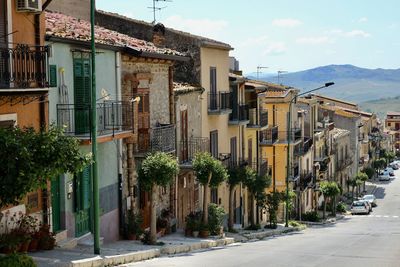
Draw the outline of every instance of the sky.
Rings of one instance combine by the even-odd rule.
[[[277,1],[263,0],[174,0],[170,2],[157,1],[156,5],[162,9],[156,12],[156,20],[168,27],[207,37],[230,44],[234,49],[230,54],[240,61],[240,68],[245,73],[257,72],[257,66],[266,67],[260,70],[264,73],[276,73],[280,71],[293,72],[331,64],[350,64],[360,67],[394,69],[400,68],[400,0],[394,0],[281,0]],[[118,13],[133,18],[149,22],[153,22],[153,12],[150,8],[153,4],[153,0],[96,0],[96,9]]]

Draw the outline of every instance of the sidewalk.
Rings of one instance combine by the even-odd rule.
[[[251,231],[241,230],[237,234],[227,233],[227,237],[212,237],[205,239],[184,237],[182,232],[178,232],[158,239],[158,241],[166,243],[162,246],[154,246],[144,245],[139,241],[131,241],[125,240],[103,245],[101,248],[101,255],[93,255],[93,247],[89,246],[78,246],[73,249],[56,249],[49,251],[42,251],[28,254],[35,260],[39,267],[73,267],[77,266],[82,267],[113,266],[127,263],[140,261],[162,256],[188,252],[197,250],[229,245],[235,242],[243,242],[252,241],[256,239],[262,239],[269,236],[279,235],[291,232],[303,230],[305,227],[292,227],[286,228],[280,225],[277,229],[264,229],[256,231]]]

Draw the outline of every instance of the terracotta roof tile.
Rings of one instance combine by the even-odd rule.
[[[45,11],[46,25],[46,35],[51,36],[75,40],[82,41],[90,41],[90,22],[59,13]],[[181,56],[185,55],[173,49],[165,48],[158,48],[153,43],[131,37],[127,35],[114,31],[103,28],[104,27],[95,26],[95,35],[96,43],[120,47],[128,47],[140,51],[162,54]]]

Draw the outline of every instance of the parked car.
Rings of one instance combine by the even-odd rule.
[[[390,176],[394,176],[395,174],[394,175],[394,170],[390,167],[389,167],[385,168],[386,169],[380,171],[380,175],[383,175],[388,174]]]
[[[370,194],[371,195],[364,195],[362,199],[365,200],[367,200],[370,204],[372,207],[376,207],[377,206],[376,201],[376,197],[374,195]]]
[[[380,175],[379,176],[379,181],[390,181],[391,177],[390,176],[388,173],[384,173]]]
[[[352,215],[357,214],[369,214],[370,212],[370,207],[368,203],[368,201],[364,201],[359,200],[355,201],[354,201],[351,206],[351,211]]]
[[[395,162],[393,162],[389,164],[389,168],[390,167],[394,170],[398,170],[399,168],[399,164]]]
[[[358,200],[357,201],[365,202],[368,206],[370,212],[371,210],[372,212],[372,205],[368,200],[364,199],[361,197],[356,199]]]

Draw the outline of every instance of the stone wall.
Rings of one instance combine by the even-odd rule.
[[[47,9],[47,10],[59,12],[68,15],[88,21],[90,21],[90,0],[55,0],[50,3],[50,4]]]
[[[186,53],[190,60],[186,62],[176,62],[174,69],[174,80],[180,82],[187,82],[191,84],[200,84],[200,50],[201,40],[189,34],[186,34],[166,28],[165,31],[165,46],[178,51]],[[103,27],[123,33],[136,38],[148,41],[153,41],[153,26],[152,24],[100,11],[96,11],[96,24]]]

